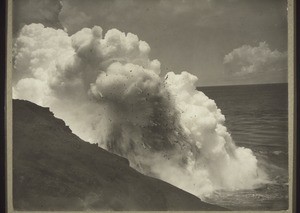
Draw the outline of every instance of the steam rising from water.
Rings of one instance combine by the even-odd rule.
[[[31,24],[23,27],[15,44],[15,55],[13,79],[13,98],[25,99],[43,106],[49,106],[56,116],[62,118],[79,137],[129,159],[131,166],[145,174],[159,178],[203,198],[218,189],[225,189],[232,190],[252,188],[268,179],[258,165],[257,160],[250,149],[236,146],[224,125],[225,119],[213,100],[209,99],[205,94],[196,90],[194,85],[198,78],[185,71],[178,75],[171,72],[164,77],[160,76],[160,61],[149,59],[150,46],[145,42],[140,40],[136,35],[129,33],[125,34],[115,29],[108,30],[103,37],[102,29],[96,26],[91,29],[85,28],[69,37],[64,31],[47,28],[40,24]]]

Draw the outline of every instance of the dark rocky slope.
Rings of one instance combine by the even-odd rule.
[[[13,193],[14,209],[19,210],[224,210],[223,208],[205,203],[198,198],[165,182],[141,174],[130,167],[128,160],[113,154],[94,145],[85,142],[72,133],[62,120],[55,118],[48,108],[43,108],[28,101],[14,100],[13,105]]]

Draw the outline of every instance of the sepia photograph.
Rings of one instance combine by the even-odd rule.
[[[293,58],[293,0],[48,0],[10,0],[9,4],[8,35],[9,35],[7,81],[8,130],[7,135],[9,212],[20,211],[199,211],[275,211],[292,212],[294,139],[293,134],[294,77]]]

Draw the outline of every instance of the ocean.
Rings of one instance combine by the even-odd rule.
[[[225,125],[230,133],[237,146],[247,147],[251,149],[258,160],[259,166],[265,170],[269,177],[271,183],[259,187],[253,190],[227,191],[217,191],[210,197],[206,199],[207,202],[214,203],[232,210],[284,210],[288,209],[288,84],[269,84],[267,85],[251,85],[204,87],[197,88],[206,94],[209,98],[214,100],[226,118]]]

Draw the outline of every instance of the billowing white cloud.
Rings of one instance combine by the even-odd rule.
[[[267,40],[270,45],[281,50],[286,48],[287,23],[286,18],[286,1],[264,1],[256,0],[248,1],[242,0],[238,1],[226,0],[221,1],[211,0],[153,0],[149,1],[131,0],[91,0],[87,1],[77,0],[16,0],[14,4],[14,32],[18,31],[24,24],[38,23],[55,28],[63,28],[71,35],[85,27],[91,28],[95,25],[100,25],[106,30],[113,28],[133,32],[149,42],[152,47],[152,51],[164,64],[162,71],[165,75],[167,69],[178,73],[183,69],[187,69],[192,73],[201,77],[198,84],[205,85],[230,83],[229,79],[225,79],[220,76],[220,71],[223,67],[222,60],[226,50],[232,49],[238,45],[247,43],[257,40]],[[248,83],[244,78],[239,78],[239,84]],[[275,82],[284,77],[282,72],[281,78],[278,73]],[[270,81],[265,74],[262,79]],[[201,45],[201,50],[197,47]]]
[[[15,44],[15,60],[13,76],[13,87],[14,97],[29,100],[41,105],[50,107],[56,116],[62,118],[78,136],[90,142],[96,143],[110,151],[128,158],[132,167],[145,174],[160,178],[198,196],[202,197],[218,189],[249,189],[266,180],[266,176],[259,166],[257,160],[250,149],[236,147],[224,124],[225,118],[214,102],[203,93],[196,90],[195,85],[197,77],[186,72],[177,75],[171,71],[164,77],[160,77],[160,61],[150,59],[150,46],[135,35],[131,33],[126,34],[116,29],[112,29],[103,34],[102,27],[84,28],[69,37],[66,32],[45,27],[41,24],[32,24],[23,27]]]
[[[266,42],[260,42],[258,46],[254,47],[248,45],[244,45],[240,47],[225,55],[223,64],[224,62],[226,72],[234,77],[241,78],[250,78],[259,80],[261,78],[270,78],[274,82],[279,81],[285,81],[287,72],[287,52],[280,52],[277,50],[271,50]]]

